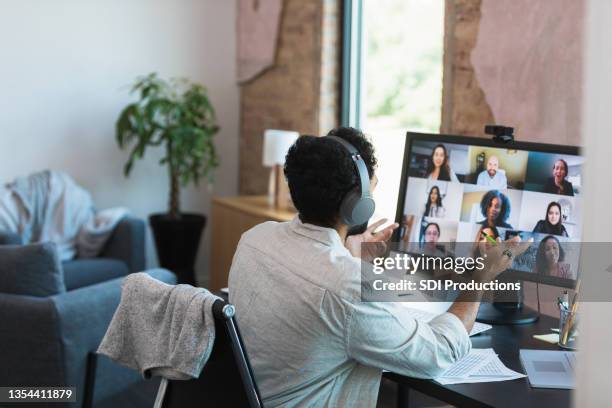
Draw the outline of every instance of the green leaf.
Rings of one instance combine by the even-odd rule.
[[[186,80],[176,79],[165,81],[159,78],[155,72],[136,80],[131,91],[139,96],[138,100],[125,107],[120,113],[116,123],[116,139],[120,148],[131,148],[129,158],[124,167],[124,175],[129,175],[136,160],[144,157],[147,147],[165,145],[166,155],[159,161],[160,165],[168,166],[171,174],[175,174],[182,185],[187,185],[192,182],[197,184],[203,176],[212,181],[214,169],[220,165],[213,140],[215,134],[219,131],[214,110],[204,86],[190,83]]]

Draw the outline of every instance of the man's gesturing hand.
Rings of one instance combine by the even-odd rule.
[[[495,279],[501,273],[507,269],[512,265],[513,260],[527,250],[533,241],[532,237],[528,241],[522,242],[519,236],[516,236],[511,239],[504,241],[497,239],[497,244],[491,244],[484,242],[479,244],[480,253],[485,257],[485,268],[481,271],[475,274],[475,278],[480,281],[486,282]]]
[[[362,234],[348,236],[345,242],[345,246],[353,256],[360,258],[364,260],[369,260],[384,253],[386,250],[386,243],[391,237],[395,229],[400,225],[396,223],[392,224],[377,232],[374,231],[388,220],[386,219],[382,219],[370,225]],[[369,243],[364,248],[366,252],[362,254],[362,243]]]

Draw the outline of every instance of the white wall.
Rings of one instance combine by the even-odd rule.
[[[584,177],[585,205],[584,218],[584,240],[595,242],[611,242],[612,220],[610,213],[610,204],[612,200],[612,192],[610,180],[610,154],[612,150],[612,124],[609,113],[612,90],[612,45],[609,40],[612,36],[612,2],[604,0],[588,0],[587,7],[585,61],[585,85],[583,115],[583,130],[586,157]],[[585,303],[582,309],[583,317],[580,329],[580,350],[578,364],[578,387],[575,399],[575,407],[598,407],[609,406],[612,399],[610,392],[612,359],[612,326],[610,322],[612,303]],[[587,290],[594,285],[607,285],[612,294],[612,275],[599,269],[588,269],[583,268],[583,287]],[[593,263],[602,262],[610,264],[611,260],[593,260]]]
[[[183,192],[183,209],[209,214],[211,194],[228,195],[238,193],[238,147],[239,93],[235,80],[235,31],[236,1],[214,0],[61,0],[47,1],[25,0],[0,0],[0,183],[45,168],[65,170],[91,192],[99,208],[125,204],[139,217],[167,209],[167,172],[157,164],[161,152],[149,150],[144,161],[137,163],[129,180],[122,176],[122,167],[128,156],[118,149],[114,137],[114,123],[121,109],[131,100],[127,90],[136,76],[156,71],[164,77],[181,76],[205,84],[216,109],[221,130],[215,138],[221,161],[213,193],[204,186]],[[208,267],[208,237],[201,245],[197,267],[199,278],[205,278]],[[150,236],[147,249],[149,266],[157,263]]]

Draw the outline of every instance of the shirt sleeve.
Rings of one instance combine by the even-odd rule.
[[[486,184],[484,178],[484,172],[482,172],[478,175],[476,184],[479,185],[484,185]]]
[[[505,171],[502,173],[501,174],[501,183],[502,189],[506,189],[508,187],[507,178]]]
[[[449,366],[467,354],[471,348],[471,343],[467,332],[461,321],[453,314],[445,313],[426,323],[417,321],[412,317],[409,309],[398,303],[361,302],[350,306],[347,328],[347,347],[349,356],[363,364],[389,370],[399,374],[421,378],[435,378],[445,371]]]

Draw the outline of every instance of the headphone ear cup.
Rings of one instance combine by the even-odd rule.
[[[353,219],[356,225],[367,223],[374,213],[375,209],[375,202],[371,197],[367,196],[367,197],[360,198],[358,202],[355,206],[353,210]]]
[[[341,203],[340,212],[342,222],[351,226],[364,224],[369,220],[374,213],[375,207],[375,201],[369,196],[363,197],[362,198],[358,188],[348,193]]]
[[[356,189],[349,191],[344,198],[340,206],[340,211],[341,221],[345,224],[350,226],[357,225],[353,220],[353,209],[357,201],[361,198]]]

